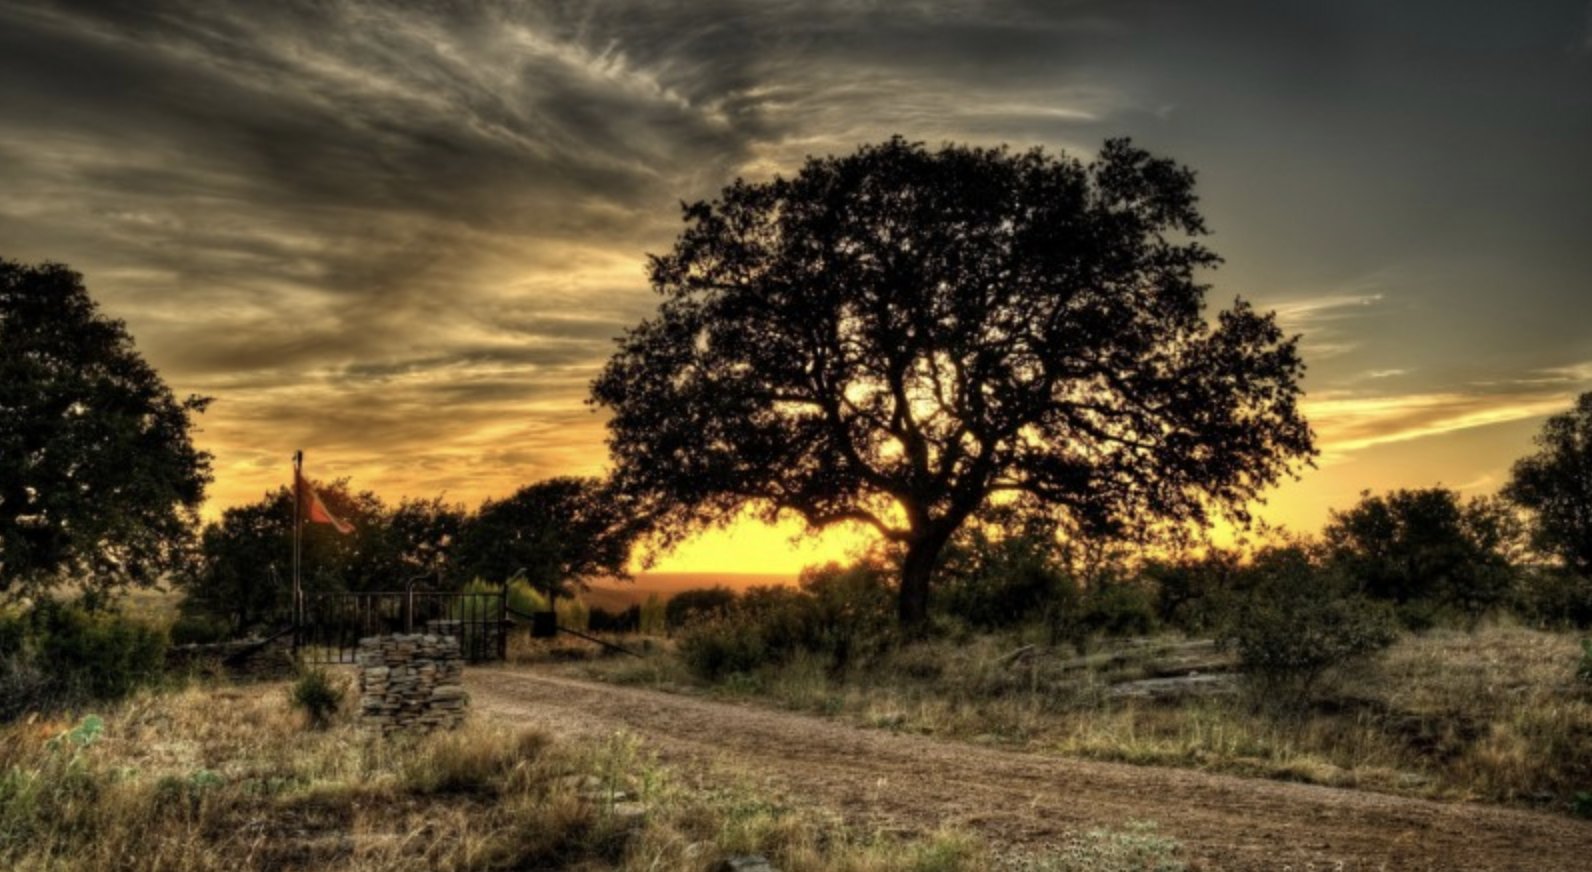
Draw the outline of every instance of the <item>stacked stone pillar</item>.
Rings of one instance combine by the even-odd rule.
[[[462,685],[462,658],[457,637],[428,634],[396,634],[364,638],[360,641],[358,654],[361,726],[387,734],[405,730],[425,732],[456,727],[464,718],[469,699]]]

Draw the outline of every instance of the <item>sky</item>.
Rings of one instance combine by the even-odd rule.
[[[1206,276],[1213,308],[1242,294],[1302,336],[1307,412],[1322,451],[1315,468],[1269,493],[1262,518],[1307,532],[1366,490],[1444,485],[1472,495],[1495,491],[1545,419],[1592,386],[1592,9],[1578,2],[938,2],[439,2],[156,0],[103,4],[0,1],[0,257],[70,264],[176,393],[214,396],[195,440],[215,456],[208,516],[288,482],[291,451],[304,448],[308,473],[397,497],[441,495],[469,506],[554,474],[600,474],[605,466],[603,414],[584,403],[589,385],[623,331],[654,311],[644,255],[667,250],[681,227],[679,203],[712,196],[732,179],[794,174],[807,156],[840,155],[896,134],[921,142],[1037,147],[1087,158],[1114,135],[1191,166],[1222,268]],[[784,573],[844,553],[859,540],[844,531],[793,545],[794,530],[743,524],[693,540],[658,563],[658,570]]]

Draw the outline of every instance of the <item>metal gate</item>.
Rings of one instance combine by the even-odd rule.
[[[457,637],[465,660],[475,662],[505,659],[508,623],[503,592],[448,592],[412,590],[392,591],[306,593],[300,608],[294,646],[303,659],[316,664],[355,663],[360,638],[397,633],[424,633]]]

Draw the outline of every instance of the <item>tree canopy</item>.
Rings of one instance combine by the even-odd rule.
[[[583,584],[597,577],[626,577],[630,550],[641,528],[627,505],[595,478],[561,477],[530,484],[501,500],[488,500],[464,526],[456,551],[458,571],[465,576],[500,582],[519,574],[541,591]]]
[[[59,264],[24,265],[0,259],[0,593],[17,594],[44,590],[66,579],[97,588],[154,583],[178,565],[192,536],[196,511],[210,478],[210,456],[192,445],[193,418],[209,401],[196,395],[180,401],[139,354],[123,323],[103,316],[76,273]]]
[[[814,529],[845,521],[867,525],[903,550],[899,607],[902,623],[918,626],[925,619],[930,578],[945,543],[967,519],[1004,493],[1039,512],[1061,514],[1090,534],[1125,535],[1154,522],[1204,523],[1215,506],[1243,519],[1247,502],[1313,452],[1312,435],[1297,406],[1303,363],[1272,317],[1240,301],[1208,321],[1198,271],[1220,262],[1197,238],[1207,230],[1196,208],[1192,171],[1115,139],[1090,163],[1042,152],[948,146],[936,151],[896,138],[839,158],[810,159],[794,178],[755,183],[737,180],[715,200],[684,206],[685,228],[669,253],[650,258],[650,282],[663,298],[657,315],[629,331],[593,386],[593,402],[610,409],[609,442],[620,487],[637,498],[667,537],[750,510],[769,520],[792,512]]]
[[[1384,495],[1364,494],[1351,509],[1333,512],[1323,534],[1328,553],[1364,595],[1400,604],[1406,620],[1424,623],[1432,617],[1423,613],[1438,608],[1452,608],[1473,619],[1502,602],[1512,579],[1510,547],[1516,525],[1507,506],[1495,498],[1476,498],[1464,503],[1457,492],[1444,488],[1394,490]]]
[[[409,499],[392,508],[372,491],[354,492],[346,479],[311,483],[331,513],[353,525],[352,533],[342,534],[328,524],[304,524],[302,580],[307,592],[401,590],[412,577],[446,571],[466,512],[439,499]],[[184,606],[187,611],[226,618],[234,630],[243,631],[284,618],[291,610],[291,559],[293,512],[293,491],[284,485],[250,504],[229,508],[203,531],[197,560],[182,580],[188,596]]]
[[[1504,491],[1505,496],[1533,513],[1535,539],[1540,549],[1561,559],[1567,568],[1584,578],[1592,579],[1592,391],[1581,395],[1571,409],[1549,419],[1536,439],[1537,452],[1517,461]]]

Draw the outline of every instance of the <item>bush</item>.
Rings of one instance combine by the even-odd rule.
[[[666,606],[657,593],[651,593],[640,608],[638,632],[644,635],[660,636],[667,632]]]
[[[1257,576],[1237,610],[1233,621],[1220,636],[1222,643],[1236,646],[1241,668],[1260,699],[1295,709],[1304,704],[1320,679],[1332,669],[1361,660],[1389,646],[1397,638],[1396,624],[1390,606],[1358,594],[1342,576],[1316,564],[1301,548],[1275,548],[1258,556],[1251,571]]]
[[[592,632],[633,633],[638,631],[641,619],[642,608],[639,604],[635,604],[615,613],[599,607],[590,607],[588,627]]]
[[[1156,609],[1154,597],[1146,586],[1135,581],[1106,580],[1084,593],[1081,598],[1075,625],[1078,632],[1085,636],[1118,637],[1149,634],[1156,626]]]
[[[1216,631],[1230,619],[1242,573],[1240,556],[1236,551],[1215,549],[1203,556],[1151,561],[1144,569],[1144,577],[1152,586],[1155,592],[1157,619],[1163,624],[1171,626],[1190,634],[1208,634]]]
[[[997,630],[1029,623],[1053,623],[1071,610],[1076,594],[1076,584],[1055,562],[1053,544],[1033,537],[1019,536],[993,541],[981,535],[974,535],[971,544],[948,557],[935,603],[939,610],[976,628],[987,630]]]
[[[709,617],[726,612],[736,601],[736,594],[726,586],[709,587],[683,591],[670,598],[665,606],[665,616],[669,627],[673,629],[682,628],[696,618]]]
[[[719,682],[733,675],[750,673],[772,659],[758,623],[744,614],[716,616],[693,622],[679,636],[678,651],[682,661],[693,674],[706,681]]]
[[[0,720],[9,720],[31,710],[64,709],[99,701],[113,701],[126,696],[140,686],[158,681],[162,677],[167,643],[165,633],[139,621],[102,609],[41,599],[25,612],[0,615]]]
[[[325,669],[316,667],[302,671],[290,691],[290,700],[293,706],[305,712],[313,728],[322,729],[328,726],[341,705],[345,691],[344,685],[334,680]]]
[[[783,664],[802,652],[824,658],[831,672],[842,671],[857,659],[875,656],[890,646],[895,638],[888,568],[878,563],[866,561],[846,568],[835,564],[803,572],[800,589],[781,587],[749,588],[732,607],[691,622],[678,638],[681,659],[700,679],[719,682],[733,675],[749,673],[763,666]]]
[[[1535,626],[1546,629],[1592,628],[1592,581],[1562,569],[1538,568],[1523,573],[1514,591],[1514,609],[1521,617]]]
[[[1582,654],[1577,667],[1576,678],[1582,683],[1592,687],[1592,639],[1585,639],[1581,642]]]
[[[169,629],[170,642],[175,645],[200,644],[207,644],[225,641],[232,636],[231,624],[225,619],[206,614],[180,614]]]

